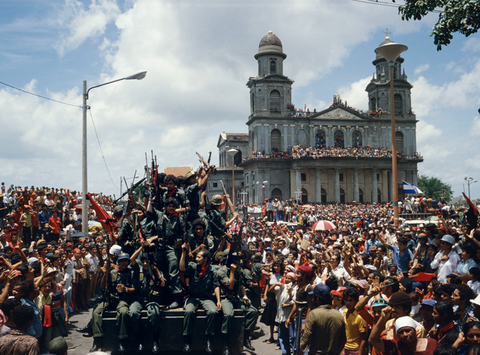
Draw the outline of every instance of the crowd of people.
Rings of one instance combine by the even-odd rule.
[[[267,153],[263,151],[253,151],[251,156],[244,159],[244,161],[252,159],[256,160],[263,159],[289,159],[287,158],[297,159],[314,158],[312,159],[329,158],[391,158],[391,149],[381,148],[361,147],[363,146],[351,147],[302,147],[299,145],[295,145],[283,151],[273,148],[271,152]],[[416,153],[412,156],[397,152],[397,158],[408,160],[419,160],[423,159],[420,154]]]
[[[115,201],[100,194],[93,196],[99,206],[89,210],[89,219],[101,221],[102,229],[81,231],[81,208],[79,194],[63,189],[3,186],[0,196],[1,249],[0,354],[66,353],[69,317],[76,312],[91,310],[91,322],[78,330],[93,338],[92,352],[104,349],[103,315],[106,309],[117,314],[119,352],[146,351],[161,352],[163,312],[184,308],[183,352],[193,351],[192,336],[200,332],[205,336],[205,350],[211,353],[214,336],[223,338],[223,355],[231,353],[231,338],[239,336],[233,324],[234,309],[244,311],[244,347],[253,352],[252,341],[258,321],[269,327],[267,342],[282,355],[294,353],[364,355],[368,353],[409,354],[416,351],[428,354],[476,354],[480,345],[480,234],[462,212],[438,202],[439,222],[414,226],[394,224],[391,204],[299,205],[295,201],[265,200],[260,216],[254,218],[245,213],[242,220],[226,196],[214,195],[209,202],[204,188],[212,169],[206,167],[181,177],[158,174],[128,193],[127,201]],[[154,342],[148,350],[139,324],[142,309],[146,309]],[[428,212],[433,205],[428,199],[414,199],[401,204],[406,213],[408,202],[418,210]],[[198,308],[206,310],[206,327],[195,327],[195,315]],[[323,231],[321,221],[331,221],[333,229]],[[99,208],[110,213],[112,218],[102,219]],[[214,326],[217,317],[222,318],[220,331]]]

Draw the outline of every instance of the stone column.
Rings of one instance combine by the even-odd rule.
[[[316,202],[321,202],[321,169],[319,168],[318,167],[315,171],[315,190]]]
[[[377,174],[377,169],[373,168],[372,171],[372,202],[378,202],[378,193]]]
[[[334,187],[335,199],[335,203],[340,203],[340,182],[339,171],[338,169],[334,169]]]
[[[295,193],[297,190],[301,192],[302,191],[301,182],[301,170],[297,168],[295,171],[296,176],[295,177]]]
[[[353,180],[354,186],[353,197],[354,201],[359,202],[359,184],[358,169],[356,168],[354,168],[353,175]]]

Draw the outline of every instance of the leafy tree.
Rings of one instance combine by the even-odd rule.
[[[441,197],[445,197],[446,201],[448,202],[451,200],[453,193],[451,186],[443,182],[439,179],[434,177],[430,177],[421,175],[418,180],[418,185],[420,189],[424,192],[427,197],[436,198],[434,199],[440,200]]]
[[[425,16],[436,9],[441,9],[438,20],[434,27],[431,35],[434,36],[434,43],[437,47],[438,52],[444,46],[448,45],[453,37],[453,33],[459,32],[467,37],[477,32],[480,28],[480,0],[405,0],[405,4],[399,7],[399,12],[403,20],[420,20]]]

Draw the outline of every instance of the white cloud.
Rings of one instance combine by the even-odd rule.
[[[473,120],[472,126],[469,132],[469,136],[473,138],[479,138],[480,136],[480,118],[478,117],[474,117]]]
[[[116,19],[120,12],[115,0],[93,0],[86,11],[85,9],[84,2],[76,0],[66,0],[65,6],[58,20],[61,25],[66,27],[66,34],[62,35],[59,42],[54,46],[62,57],[67,52],[77,48],[88,39],[92,37],[96,37],[104,33],[107,25]]]
[[[430,66],[428,63],[424,63],[426,64],[423,64],[419,66],[414,70],[414,74],[417,75],[418,75],[428,70]]]

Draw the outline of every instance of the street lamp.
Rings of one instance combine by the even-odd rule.
[[[232,160],[232,203],[235,209],[236,206],[235,203],[235,184],[234,173],[235,175],[234,168],[235,166],[234,161],[234,157],[238,152],[238,150],[233,148],[227,151],[227,153],[231,156]]]
[[[468,196],[469,200],[471,198],[470,195],[470,185],[474,183],[477,183],[478,181],[479,180],[475,180],[471,177],[464,177],[465,181],[467,181],[468,189]]]
[[[87,109],[89,108],[87,105],[88,96],[89,92],[93,89],[120,81],[125,80],[140,80],[145,78],[147,72],[145,71],[130,76],[118,79],[98,85],[92,87],[87,90],[87,83],[85,79],[83,82],[83,110],[82,133],[82,232],[88,233],[88,214],[86,196],[88,188],[87,160]]]
[[[387,35],[385,40],[388,42],[374,49],[376,53],[381,56],[388,62],[390,70],[390,96],[391,124],[392,146],[392,169],[393,191],[394,224],[396,229],[398,228],[399,222],[398,193],[397,160],[395,128],[395,116],[394,93],[394,66],[396,60],[400,54],[408,49],[407,45],[398,44],[391,41]]]

